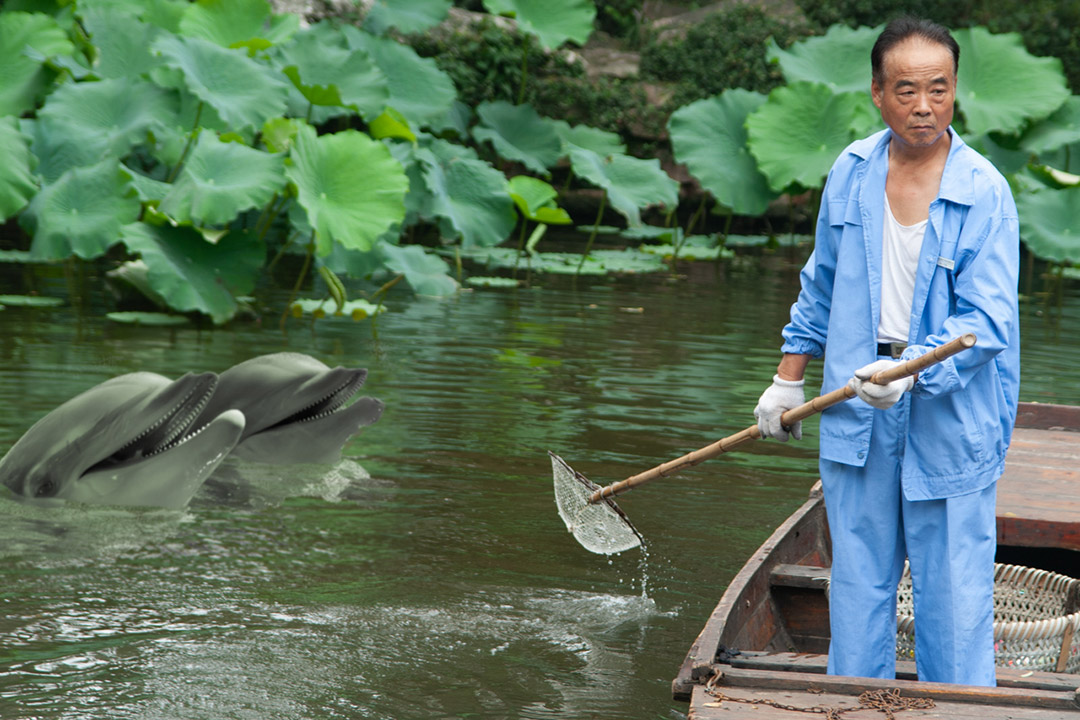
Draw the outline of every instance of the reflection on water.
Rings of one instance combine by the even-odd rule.
[[[157,330],[113,326],[68,312],[8,309],[0,318],[0,447],[8,447],[36,419],[78,392],[116,374],[143,369],[170,375],[226,368],[253,355],[287,349],[310,353],[327,363],[369,367],[366,391],[387,403],[383,418],[354,439],[338,465],[283,467],[228,462],[182,512],[27,503],[0,495],[0,717],[9,718],[501,718],[679,718],[684,707],[669,701],[670,680],[726,584],[758,544],[803,500],[816,475],[815,423],[808,421],[804,443],[763,443],[625,495],[619,502],[646,538],[649,555],[634,551],[608,559],[577,547],[556,514],[547,450],[553,450],[600,485],[620,479],[748,426],[757,397],[771,376],[799,262],[782,257],[764,269],[696,273],[683,282],[585,282],[540,290],[483,290],[443,301],[401,298],[380,320],[377,342],[366,323],[293,324],[288,335],[241,324],[226,330]],[[1080,403],[1080,372],[1059,361],[1080,351],[1075,328],[1080,302],[1070,296],[1060,310],[1026,307],[1023,398]]]

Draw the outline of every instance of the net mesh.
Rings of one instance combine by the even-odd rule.
[[[601,488],[572,468],[558,456],[549,452],[553,470],[555,498],[560,516],[573,536],[585,549],[598,554],[612,554],[622,552],[643,545],[643,538],[612,498],[606,498],[595,504],[589,503],[589,497]]]

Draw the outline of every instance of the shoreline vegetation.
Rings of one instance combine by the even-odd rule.
[[[552,0],[541,7],[525,0],[275,0],[108,0],[14,0],[0,10],[0,60],[12,70],[0,82],[0,145],[9,161],[0,170],[0,270],[16,287],[4,304],[41,303],[35,278],[59,262],[70,277],[87,265],[125,290],[110,316],[118,322],[175,322],[178,315],[222,325],[255,312],[252,296],[268,279],[293,291],[280,316],[375,318],[405,292],[445,297],[467,287],[515,286],[548,275],[615,275],[675,271],[679,261],[721,262],[794,244],[808,245],[826,171],[842,147],[882,126],[869,97],[868,54],[878,29],[865,23],[902,11],[924,11],[919,2],[857,3],[852,0],[697,3],[626,0]],[[1007,175],[1016,194],[1028,264],[1027,293],[1054,296],[1074,274],[1080,244],[1069,231],[1080,219],[1080,96],[1080,16],[1080,10],[1049,6],[1037,17],[1030,3],[996,3],[993,14],[977,0],[958,0],[939,21],[951,26],[962,47],[956,128]]]

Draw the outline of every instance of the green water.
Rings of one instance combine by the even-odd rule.
[[[584,552],[566,531],[555,510],[547,449],[604,485],[744,428],[778,358],[779,331],[795,292],[797,259],[777,258],[764,265],[698,266],[681,280],[561,282],[540,290],[477,290],[446,300],[397,298],[379,322],[377,341],[366,323],[294,323],[283,337],[271,316],[264,327],[241,323],[224,330],[130,328],[79,316],[71,310],[5,310],[0,318],[0,449],[11,445],[34,420],[78,392],[115,374],[144,369],[169,375],[226,368],[253,355],[286,349],[307,352],[327,363],[368,367],[366,392],[386,402],[384,418],[350,441],[344,461],[333,467],[276,468],[232,463],[209,481],[186,512],[69,506],[39,507],[0,497],[0,718],[11,719],[107,718],[275,719],[320,718],[681,718],[685,707],[669,700],[670,680],[728,581],[771,530],[803,501],[816,476],[815,423],[808,422],[803,443],[763,443],[624,495],[621,504],[648,542],[648,550],[609,558]],[[1080,403],[1077,326],[1080,299],[1074,292],[1060,310],[1025,305],[1023,399]]]

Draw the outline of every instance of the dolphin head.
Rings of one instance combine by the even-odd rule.
[[[347,405],[365,381],[368,372],[364,369],[332,368],[306,354],[284,352],[259,356],[240,363],[221,373],[217,388],[203,412],[203,417],[211,416],[229,409],[241,410],[247,423],[233,454],[241,459],[274,464],[335,462],[339,457],[344,443],[363,426],[373,423],[381,416],[383,404],[375,398],[363,397]]]
[[[0,461],[0,482],[19,495],[32,498],[52,498],[106,504],[183,507],[200,485],[235,445],[245,425],[242,412],[224,413],[198,421],[218,382],[214,373],[188,374],[174,382],[153,373],[140,372],[119,376],[94,387],[59,406],[32,426]]]

